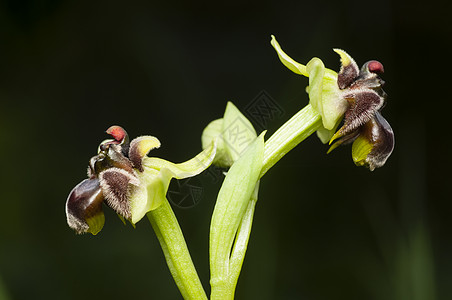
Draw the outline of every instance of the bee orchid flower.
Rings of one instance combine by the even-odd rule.
[[[210,166],[215,156],[216,144],[212,143],[203,151],[192,159],[183,163],[177,164],[162,159],[147,156],[149,151],[160,146],[159,140],[152,136],[142,136],[134,139],[130,142],[126,131],[121,126],[112,126],[106,132],[114,138],[102,142],[99,147],[98,154],[89,160],[88,177],[73,188],[68,197],[66,204],[66,212],[68,225],[78,233],[84,233],[88,232],[96,235],[103,227],[105,220],[102,208],[104,203],[115,211],[118,215],[134,224],[144,217],[146,213],[159,207],[165,198],[171,178],[181,179],[197,175]]]
[[[367,62],[359,69],[354,59],[341,49],[333,49],[341,57],[341,68],[339,73],[324,67],[323,62],[317,58],[313,58],[305,65],[300,64],[288,56],[281,48],[273,35],[271,43],[280,59],[285,66],[295,73],[309,77],[309,85],[306,89],[309,95],[311,107],[322,117],[322,126],[317,130],[317,134],[323,143],[333,143],[327,153],[344,144],[353,143],[352,150],[352,157],[356,165],[368,167],[372,171],[376,168],[383,166],[394,149],[394,135],[391,127],[380,113],[386,102],[387,95],[383,89],[384,81],[379,77],[384,71],[383,65],[379,62],[374,60]],[[337,130],[343,119],[343,125]]]

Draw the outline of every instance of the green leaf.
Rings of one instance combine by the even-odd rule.
[[[255,188],[261,172],[263,162],[264,140],[264,132],[251,144],[243,155],[233,164],[228,173],[219,192],[212,218],[210,234],[210,249],[211,281],[214,295],[218,291],[217,287],[222,290],[221,286],[225,284],[229,284],[228,278],[230,253],[239,226]]]

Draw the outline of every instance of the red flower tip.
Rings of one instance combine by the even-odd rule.
[[[106,131],[106,133],[110,135],[118,142],[122,142],[127,135],[126,131],[121,127],[116,125],[109,127]]]
[[[374,60],[368,63],[368,68],[370,72],[380,74],[384,73],[384,69],[383,65],[379,62]]]

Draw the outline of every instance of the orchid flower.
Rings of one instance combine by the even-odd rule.
[[[376,168],[383,166],[394,149],[394,135],[391,127],[380,113],[386,102],[387,95],[382,88],[385,82],[378,76],[384,72],[383,65],[379,62],[374,60],[367,62],[359,69],[354,59],[341,49],[333,49],[340,56],[342,65],[339,73],[326,68],[321,60],[317,58],[313,58],[305,65],[300,64],[287,55],[281,48],[273,35],[271,43],[275,49],[282,63],[294,73],[309,77],[309,85],[306,89],[309,95],[311,107],[322,117],[322,125],[317,129],[317,134],[323,143],[332,142],[338,139],[330,148],[328,153],[343,144],[353,143],[352,150],[352,157],[356,165],[368,167],[372,171]],[[343,126],[336,132],[337,128],[341,122],[344,118]]]
[[[102,208],[103,203],[112,208],[121,217],[135,224],[143,218],[146,213],[159,207],[165,199],[171,178],[181,179],[197,175],[210,166],[215,156],[216,146],[213,142],[203,151],[194,158],[183,163],[177,164],[162,159],[147,156],[149,151],[160,146],[159,140],[152,136],[143,136],[133,139],[130,143],[126,132],[121,126],[112,126],[106,131],[114,138],[102,142],[99,147],[98,154],[90,159],[88,170],[88,178],[79,183],[70,193],[66,203],[67,221],[70,227],[78,233],[84,233],[88,232],[96,235],[103,227],[105,220]]]

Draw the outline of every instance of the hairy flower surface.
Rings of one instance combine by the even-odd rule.
[[[341,68],[339,74],[324,67],[323,62],[317,58],[311,59],[306,66],[295,61],[283,51],[273,35],[271,42],[283,64],[295,73],[309,77],[309,85],[306,90],[309,94],[310,104],[322,117],[323,127],[316,132],[323,143],[336,141],[330,148],[328,153],[343,144],[354,143],[352,147],[352,157],[356,165],[368,167],[372,171],[376,168],[383,166],[394,149],[394,135],[391,127],[380,113],[386,102],[387,95],[383,89],[384,81],[379,77],[384,71],[383,65],[379,62],[374,60],[367,62],[359,69],[355,61],[344,51],[340,49],[333,49],[341,58]],[[336,130],[343,119],[343,124],[340,129]]]
[[[197,175],[207,168],[212,162],[215,156],[216,144],[212,143],[205,150],[189,161],[177,164],[158,158],[146,157],[149,151],[160,146],[159,140],[151,136],[143,136],[136,138],[130,142],[126,132],[121,126],[112,126],[106,131],[114,138],[102,142],[99,147],[99,153],[90,159],[88,170],[88,178],[79,183],[70,193],[66,203],[67,224],[78,233],[89,233],[96,234],[101,230],[104,224],[104,215],[102,209],[102,202],[113,209],[118,215],[134,224],[138,222],[148,212],[160,206],[165,198],[171,178],[181,179]]]

